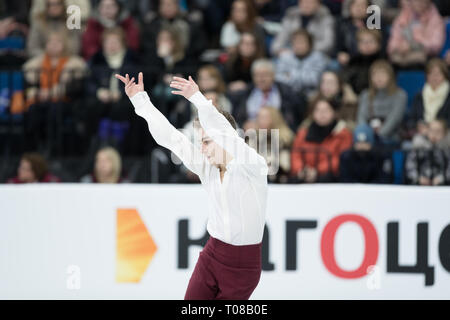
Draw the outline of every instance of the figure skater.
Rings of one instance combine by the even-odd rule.
[[[200,254],[187,288],[184,298],[188,300],[227,299],[245,300],[249,298],[259,282],[261,273],[261,249],[265,219],[267,192],[267,179],[268,167],[266,161],[238,135],[234,118],[227,112],[217,108],[199,90],[198,86],[191,77],[187,79],[174,77],[170,85],[173,94],[181,95],[194,104],[198,111],[198,118],[193,122],[202,144],[193,143],[180,131],[176,129],[152,103],[144,88],[143,73],[139,72],[137,85],[134,77],[116,75],[125,85],[125,91],[132,103],[136,113],[147,121],[150,132],[158,144],[171,150],[184,164],[188,169],[197,174],[210,199],[210,209],[207,225],[207,230],[210,237]]]

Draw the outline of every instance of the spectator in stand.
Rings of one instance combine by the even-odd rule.
[[[80,182],[85,183],[129,183],[130,181],[121,175],[122,171],[122,166],[121,159],[120,155],[117,150],[110,146],[106,146],[101,148],[96,154],[95,165],[93,172],[84,176],[80,180]]]
[[[286,183],[289,181],[290,165],[290,150],[294,137],[294,133],[286,123],[279,109],[268,106],[264,106],[259,110],[255,124],[255,132],[256,137],[252,136],[252,131],[246,132],[246,138],[248,138],[248,144],[254,148],[265,158],[269,168],[268,181],[272,183]]]
[[[407,95],[405,91],[397,86],[394,70],[387,60],[379,60],[374,62],[370,69],[369,75],[370,79],[369,88],[363,91],[360,96],[357,116],[358,124],[369,124],[375,131],[377,140],[382,144],[393,145],[398,144],[400,140],[399,132],[406,109],[407,99]]]
[[[353,147],[341,154],[339,169],[339,181],[345,183],[380,183],[384,184],[391,183],[392,179],[391,168],[391,164],[389,158],[386,153],[377,148],[374,147],[375,141],[375,134],[372,128],[369,125],[363,124],[357,126],[353,133]]]
[[[145,62],[150,73],[151,77],[155,81],[155,85],[151,91],[152,96],[154,100],[155,105],[158,105],[159,110],[169,119],[173,117],[170,113],[175,112],[175,105],[181,100],[185,100],[171,93],[172,90],[169,86],[173,76],[186,77],[194,74],[197,69],[198,62],[187,55],[179,34],[176,28],[168,26],[160,29],[157,38],[157,55],[152,57],[147,57]],[[183,124],[173,124],[179,126]]]
[[[64,2],[68,8],[71,6],[75,6],[80,9],[81,17],[81,28],[84,30],[85,24],[92,13],[91,8],[91,0],[65,0]],[[29,17],[32,18],[36,14],[45,10],[46,0],[32,0],[31,8],[29,11]],[[21,0],[16,2],[22,2]],[[27,1],[22,1],[25,2]]]
[[[291,173],[294,179],[300,182],[314,183],[315,182],[329,182],[336,181],[339,169],[339,162],[341,154],[352,146],[352,133],[347,129],[345,121],[338,119],[337,114],[339,106],[336,100],[328,100],[322,97],[319,97],[311,103],[311,114],[309,118],[304,121],[298,131],[292,147],[291,158]]]
[[[370,0],[351,0],[349,6],[349,11],[350,15],[346,17],[341,17],[337,25],[336,43],[337,59],[341,66],[346,66],[351,61],[349,60],[358,54],[357,32],[362,29],[365,29],[368,16],[367,12],[367,8],[370,4]]]
[[[264,42],[265,34],[263,27],[256,21],[256,11],[252,0],[234,0],[232,4],[230,18],[222,27],[220,38],[220,43],[222,47],[226,49],[227,52],[232,53],[236,51],[241,37],[244,32],[254,33],[260,42]]]
[[[306,99],[303,94],[296,93],[288,86],[275,81],[275,69],[273,63],[267,59],[258,59],[252,65],[252,74],[253,84],[247,89],[234,98],[235,101],[233,110],[235,119],[245,130],[249,127],[254,127],[254,122],[261,107],[270,106],[279,109],[289,127],[294,131],[303,119],[306,107]]]
[[[306,29],[301,29],[294,32],[291,39],[291,50],[282,52],[279,57],[276,69],[276,80],[290,86],[294,91],[303,93],[309,97],[313,91],[317,89],[320,80],[320,76],[327,66],[329,60],[327,56],[321,52],[313,50],[313,40],[311,35]]]
[[[179,37],[188,57],[198,59],[203,52],[207,45],[205,33],[201,21],[193,19],[180,9],[179,0],[160,0],[157,13],[150,17],[142,28],[142,35],[141,39],[142,49],[145,58],[155,56],[157,51],[157,40],[160,30],[169,26],[176,30]]]
[[[351,58],[347,66],[344,66],[342,72],[345,81],[351,85],[355,93],[360,94],[363,90],[368,88],[369,84],[369,71],[370,67],[375,61],[384,57],[382,50],[382,40],[381,33],[377,30],[361,29],[357,32],[358,52],[355,56]]]
[[[329,100],[336,100],[340,106],[339,113],[339,118],[345,121],[349,129],[353,129],[355,127],[356,121],[358,97],[353,91],[350,85],[344,83],[341,77],[337,72],[331,70],[327,70],[322,73],[318,90],[312,97],[311,101],[315,99],[319,94]]]
[[[424,134],[427,128],[427,124],[436,119],[444,119],[447,123],[447,127],[450,127],[450,90],[449,75],[447,67],[444,61],[437,58],[434,58],[429,61],[426,66],[426,78],[427,80],[421,92],[417,94],[413,101],[408,119],[408,127],[411,128],[416,129],[418,133]]]
[[[29,152],[22,155],[19,166],[17,170],[17,174],[15,177],[8,179],[6,183],[20,184],[23,183],[42,183],[61,182],[61,179],[51,174],[48,169],[48,165],[45,159],[38,153],[33,152]]]
[[[52,32],[48,35],[45,52],[34,57],[27,61],[23,66],[24,74],[27,85],[26,94],[26,101],[27,111],[25,114],[25,129],[28,147],[34,149],[42,142],[47,133],[48,116],[51,105],[56,103],[61,104],[60,109],[63,108],[63,116],[72,115],[73,111],[71,102],[79,97],[82,87],[82,81],[85,76],[86,70],[86,65],[84,61],[81,57],[74,55],[70,55],[65,34],[60,32]]]
[[[207,92],[212,91],[217,94],[217,102],[221,109],[226,111],[232,113],[232,105],[228,98],[227,98],[225,94],[226,90],[226,85],[222,76],[218,68],[213,65],[209,64],[210,65],[205,65],[199,68],[197,72],[197,81],[199,88],[201,92]],[[193,105],[192,107],[196,109]]]
[[[54,31],[64,33],[68,43],[68,52],[73,55],[77,55],[80,53],[81,39],[81,31],[77,29],[68,30],[67,25],[67,19],[68,17],[66,11],[67,9],[64,0],[46,0],[46,5],[44,11],[38,12],[30,19],[30,30],[27,41],[27,50],[29,57],[33,57],[43,53],[47,42],[48,35]]]
[[[225,66],[225,77],[228,84],[228,89],[231,93],[247,89],[248,86],[251,82],[251,67],[253,62],[265,56],[263,44],[254,33],[247,32],[243,32],[239,41],[237,50],[230,55]]]
[[[436,7],[431,0],[412,0],[408,1],[402,1],[402,8],[400,13],[393,24],[387,50],[391,61],[400,67],[423,66],[429,56],[435,56],[439,54],[443,46],[445,39],[445,31],[444,22]]]
[[[82,45],[83,57],[88,60],[101,49],[101,37],[104,30],[112,27],[120,26],[124,31],[126,35],[126,45],[130,50],[138,51],[140,43],[138,24],[128,12],[122,8],[122,2],[115,0],[101,0],[98,6],[92,16],[88,20],[86,29],[83,34],[82,41]]]
[[[89,61],[90,75],[87,82],[87,92],[86,107],[84,111],[84,121],[86,128],[85,142],[88,146],[93,137],[98,133],[98,137],[102,140],[115,140],[116,146],[119,150],[122,146],[129,149],[122,151],[127,153],[138,148],[137,136],[131,137],[136,130],[141,133],[146,131],[138,131],[139,126],[144,126],[144,123],[138,119],[132,119],[134,111],[129,106],[129,102],[123,94],[121,89],[122,85],[114,75],[117,73],[135,75],[140,62],[134,51],[129,50],[126,46],[125,33],[121,27],[114,27],[103,32],[102,37],[101,50],[96,53]],[[125,138],[130,131],[130,140],[124,144]]]
[[[392,21],[398,16],[399,11],[398,5],[403,0],[371,0],[369,5],[374,5],[380,8],[381,18],[383,20],[381,27],[383,28],[387,25],[391,25]],[[353,0],[343,0],[341,15],[343,17],[347,17],[351,15],[351,10],[350,8]],[[447,0],[442,0],[445,1]]]
[[[417,135],[413,144],[413,149],[408,153],[405,164],[408,183],[413,184],[427,186],[447,185],[450,184],[450,145],[447,136],[447,125],[446,121],[438,119],[439,120],[432,120],[429,124],[427,131],[419,137]]]
[[[232,104],[225,94],[226,90],[226,85],[218,68],[212,64],[208,64],[199,68],[197,74],[197,81],[200,91],[204,93],[207,98],[213,100],[213,104],[223,110],[232,113]],[[179,119],[169,119],[179,127],[183,126],[185,127],[192,127],[193,120],[198,116],[196,107],[187,100],[183,99],[178,102],[175,108],[179,113]]]
[[[28,10],[30,6],[30,1],[14,1],[0,0],[0,49],[0,68],[5,67],[19,69],[26,59],[25,44],[27,35],[29,30],[28,25]]]
[[[276,22],[280,22],[286,9],[289,7],[290,3],[295,3],[295,0],[256,0],[254,2],[256,11],[257,11],[259,17],[260,17],[265,21]]]
[[[282,21],[282,28],[272,43],[271,48],[272,55],[279,55],[287,46],[293,32],[300,28],[307,29],[311,34],[314,40],[314,50],[320,51],[328,55],[332,53],[334,49],[335,32],[334,27],[334,19],[327,8],[321,4],[321,0],[298,0],[298,5],[287,10]]]

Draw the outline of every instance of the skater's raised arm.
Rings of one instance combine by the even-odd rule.
[[[263,157],[259,155],[255,149],[249,146],[228,121],[217,109],[212,103],[212,101],[207,99],[199,90],[199,88],[192,78],[186,79],[178,77],[174,77],[170,86],[180,91],[172,91],[173,94],[182,95],[196,106],[201,127],[205,130],[206,134],[215,142],[228,152],[238,163],[252,169],[254,174],[264,174],[267,170],[267,164]]]
[[[207,160],[201,153],[185,135],[174,127],[167,119],[152,103],[146,91],[144,91],[143,75],[141,71],[138,76],[138,82],[136,85],[134,77],[130,79],[127,73],[125,77],[117,74],[115,76],[125,84],[125,91],[133,105],[136,113],[147,121],[150,132],[157,143],[162,146],[169,149],[181,159],[187,168],[202,178],[203,169]]]

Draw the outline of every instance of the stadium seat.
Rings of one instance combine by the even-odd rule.
[[[396,150],[392,152],[393,173],[394,179],[393,183],[396,184],[404,184],[404,176],[405,152],[402,150]]]
[[[421,90],[425,83],[425,75],[424,71],[418,70],[413,70],[411,71],[399,71],[397,74],[397,82],[398,86],[405,90],[408,96],[407,112],[409,112],[414,96]]]

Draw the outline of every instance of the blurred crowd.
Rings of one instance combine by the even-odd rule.
[[[137,116],[119,81],[113,76],[117,73],[135,75],[144,71],[145,88],[154,104],[174,125],[189,136],[197,110],[188,101],[172,94],[168,84],[173,76],[194,77],[202,91],[215,106],[232,113],[240,129],[268,130],[268,138],[253,147],[272,144],[271,138],[278,140],[278,149],[264,154],[269,165],[277,167],[269,176],[269,183],[305,183],[328,182],[439,185],[450,185],[450,19],[450,1],[444,0],[68,0],[0,0],[0,156],[2,163],[0,178],[2,183],[55,182],[121,183],[126,182],[199,183],[199,179],[182,165],[173,163],[170,152],[156,144],[150,134],[145,120]],[[65,166],[65,159],[71,158],[72,166]],[[142,179],[142,172],[147,172],[148,179]]]

